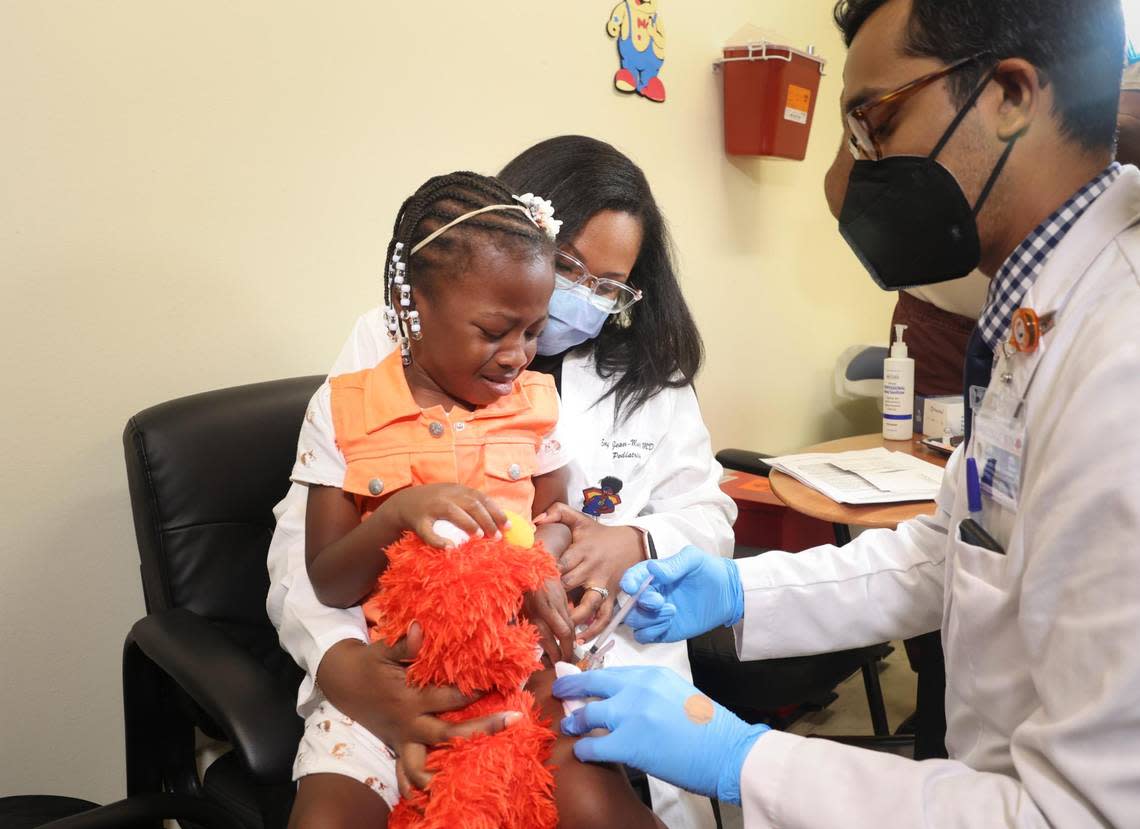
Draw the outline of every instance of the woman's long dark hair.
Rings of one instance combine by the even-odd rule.
[[[602,400],[613,394],[619,422],[664,388],[690,385],[703,362],[703,344],[674,272],[667,228],[644,173],[632,160],[607,143],[584,136],[559,136],[540,143],[524,151],[504,168],[498,177],[517,192],[533,192],[553,202],[556,218],[563,221],[559,240],[574,240],[591,217],[605,209],[627,213],[640,219],[644,238],[628,283],[642,290],[645,297],[629,309],[627,324],[612,316],[593,343],[596,369],[601,378],[618,378]]]

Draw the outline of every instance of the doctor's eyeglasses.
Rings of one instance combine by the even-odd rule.
[[[558,250],[555,257],[555,290],[588,290],[588,301],[593,307],[611,314],[620,313],[628,309],[642,298],[642,292],[621,282],[592,275],[583,263],[568,253]]]
[[[873,110],[889,104],[897,106],[932,84],[952,74],[983,57],[989,53],[979,53],[955,62],[941,69],[918,78],[902,86],[871,99],[850,110],[847,115],[847,124],[851,135],[848,149],[857,160],[881,161],[883,157],[882,150],[878,140],[878,135],[883,122],[877,128],[872,125],[868,116]]]

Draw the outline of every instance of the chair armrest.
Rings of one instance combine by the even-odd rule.
[[[724,468],[748,473],[767,478],[771,470],[771,466],[765,463],[762,459],[774,457],[771,455],[763,454],[748,450],[736,449],[724,449],[716,454],[716,459]]]
[[[205,829],[243,829],[243,824],[235,817],[216,804],[203,799],[170,794],[153,794],[136,796],[45,824],[40,829],[128,829],[161,826],[163,820],[191,821]]]
[[[253,775],[262,783],[291,780],[293,758],[303,730],[303,722],[296,712],[292,689],[284,689],[265,668],[206,619],[186,609],[178,608],[148,615],[134,625],[128,637],[127,646],[136,645],[145,656],[181,687],[226,734]]]

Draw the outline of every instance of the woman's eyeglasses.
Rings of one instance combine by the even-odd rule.
[[[620,313],[628,309],[642,298],[642,292],[619,281],[597,277],[591,274],[583,263],[568,253],[558,250],[555,257],[556,290],[575,290],[588,291],[588,300],[593,307],[611,314]]]
[[[898,105],[937,81],[950,75],[969,64],[985,56],[988,53],[979,53],[951,64],[935,72],[923,76],[893,90],[876,97],[852,109],[847,115],[847,124],[851,135],[849,148],[855,159],[881,161],[883,156],[878,140],[877,131],[871,124],[868,116],[871,111],[890,103]]]

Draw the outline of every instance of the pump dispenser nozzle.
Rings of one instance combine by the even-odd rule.
[[[890,354],[891,358],[906,358],[908,355],[908,348],[903,339],[905,330],[908,326],[904,324],[895,324],[896,335],[896,339],[894,343],[891,347]]]

